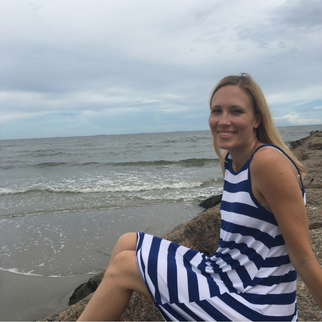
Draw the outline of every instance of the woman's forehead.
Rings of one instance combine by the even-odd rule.
[[[219,88],[213,96],[211,101],[211,105],[229,104],[239,102],[239,104],[244,104],[248,105],[252,103],[252,100],[250,96],[247,92],[247,91],[240,87],[236,85],[228,85],[220,88]]]

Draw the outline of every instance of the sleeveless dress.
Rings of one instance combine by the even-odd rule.
[[[211,257],[205,254],[157,237],[140,232],[137,235],[137,262],[140,274],[155,304],[166,321],[243,321],[247,320],[256,321],[297,321],[296,292],[296,284],[297,274],[290,261],[282,235],[273,214],[258,203],[253,194],[251,188],[249,167],[254,154],[258,149],[268,145],[263,145],[258,148],[239,171],[235,172],[232,167],[232,161],[230,155],[226,154],[224,188],[221,205],[221,223],[219,247]],[[305,203],[305,194],[302,180],[299,175],[303,197]],[[281,149],[275,146],[269,145],[283,152],[288,157]]]

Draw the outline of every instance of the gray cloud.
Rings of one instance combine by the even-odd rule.
[[[4,32],[0,39],[2,54],[0,69],[0,101],[2,112],[0,119],[11,137],[16,137],[14,128],[24,127],[30,131],[32,122],[41,122],[50,129],[50,136],[59,124],[65,124],[65,135],[70,130],[76,131],[76,124],[82,124],[83,129],[92,129],[83,135],[102,133],[104,124],[108,124],[108,133],[122,133],[122,118],[124,121],[123,131],[147,131],[152,128],[182,130],[188,119],[196,119],[196,126],[207,128],[208,97],[211,90],[219,79],[229,74],[248,72],[259,82],[276,116],[283,120],[299,121],[296,117],[285,117],[293,113],[302,116],[291,108],[312,101],[322,101],[320,89],[322,85],[320,77],[322,44],[320,15],[322,6],[318,1],[287,1],[282,3],[276,0],[267,2],[236,0],[227,2],[206,0],[201,3],[195,0],[177,1],[166,0],[155,2],[143,0],[96,1],[78,0],[44,2],[37,0],[15,4],[10,0],[3,0],[0,17]],[[310,113],[320,113],[318,109],[314,110],[310,106]],[[317,114],[304,119],[319,119]]]

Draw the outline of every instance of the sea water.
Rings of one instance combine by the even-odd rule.
[[[212,147],[210,131],[153,133],[60,138],[9,140],[0,141],[0,269],[21,274],[45,276],[74,276],[94,273],[105,268],[115,243],[120,235],[128,231],[143,231],[161,236],[182,222],[188,221],[202,211],[199,202],[212,195],[221,193],[223,181],[219,160]],[[293,141],[306,136],[313,130],[322,130],[322,125],[288,127],[279,130],[285,141]]]

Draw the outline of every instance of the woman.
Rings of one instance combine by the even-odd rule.
[[[322,309],[322,270],[312,251],[305,208],[305,194],[301,176],[305,169],[281,140],[261,90],[251,77],[246,74],[239,76],[229,76],[220,81],[213,91],[210,100],[210,112],[209,123],[216,152],[221,160],[225,179],[223,196],[221,206],[221,229],[219,247],[212,257],[156,237],[142,233],[129,233],[122,236],[116,245],[102,282],[81,316],[79,320],[117,320],[126,308],[133,291],[137,291],[147,296],[151,296],[165,320],[297,320],[296,297],[296,270],[300,275],[318,304]],[[220,156],[220,149],[226,150]]]

